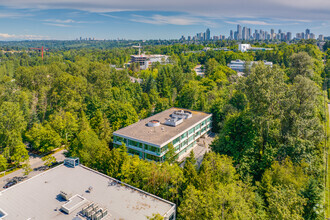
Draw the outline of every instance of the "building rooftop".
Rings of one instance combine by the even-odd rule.
[[[194,126],[199,122],[211,116],[211,114],[197,111],[193,111],[180,108],[171,108],[133,124],[124,128],[118,130],[114,132],[114,135],[126,137],[151,144],[155,145],[162,146],[173,140],[177,136],[178,136],[183,132],[188,129]],[[165,123],[167,119],[171,118],[171,114],[175,111],[179,111],[180,110],[188,111],[192,113],[192,117],[184,119],[182,123],[174,127],[175,126],[166,125]],[[161,125],[154,127],[148,126],[148,122],[155,120],[159,121]]]
[[[101,207],[108,210],[108,215],[102,219],[106,220],[123,219],[146,219],[146,216],[152,216],[153,213],[158,213],[164,216],[172,212],[175,208],[175,204],[133,187],[93,170],[81,165],[79,165],[74,168],[69,167],[61,165],[38,175],[0,192],[0,217],[7,215],[3,220],[16,220],[20,219],[41,220],[59,220],[74,219],[86,204],[92,202],[96,203]],[[61,196],[61,190],[72,196],[69,202],[64,200]],[[73,209],[71,213],[67,214],[59,210],[63,205],[68,209]],[[82,217],[80,219],[87,219]]]

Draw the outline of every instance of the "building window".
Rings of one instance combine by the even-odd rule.
[[[188,132],[188,136],[189,136],[194,133],[194,128],[190,129]]]
[[[146,150],[157,153],[159,154],[160,152],[160,148],[159,148],[145,144],[145,150]]]
[[[199,129],[200,128],[200,124],[199,124],[195,127],[195,131]]]
[[[187,132],[181,135],[181,139],[185,139],[183,138],[187,137]]]
[[[173,145],[175,145],[180,141],[180,137],[179,137],[174,140],[173,141]]]
[[[123,138],[122,137],[114,136],[114,142],[123,142]]]
[[[145,154],[147,159],[155,161],[158,161],[156,162],[160,161],[161,158],[153,155],[147,154]]]
[[[195,137],[196,139],[199,135],[200,137],[200,131],[198,131],[199,132],[196,132]]]
[[[188,141],[189,143],[193,141],[194,140],[194,136],[193,135],[189,137]]]
[[[165,146],[161,148],[161,153],[165,152],[166,150],[167,152],[168,146],[168,145]]]
[[[140,156],[140,152],[134,149],[128,148],[128,153],[135,155],[136,155]]]
[[[187,146],[188,142],[188,140],[185,140],[182,144],[182,148],[185,148]]]
[[[140,148],[142,148],[142,143],[137,142],[132,140],[129,140],[128,143],[128,145]]]

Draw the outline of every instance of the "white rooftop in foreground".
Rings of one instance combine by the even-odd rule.
[[[88,168],[81,165],[72,168],[64,165],[61,165],[0,192],[0,210],[3,210],[7,215],[3,220],[54,220],[60,220],[73,219],[84,205],[78,208],[68,215],[60,211],[60,207],[68,202],[62,200],[60,196],[60,190],[73,195],[79,195],[91,202],[95,202],[100,206],[106,208],[110,214],[102,219],[118,219],[132,219],[136,220],[141,219],[146,219],[147,216],[152,216],[153,213],[158,213],[164,216],[168,213],[172,213],[175,209],[175,204],[157,197],[128,185],[120,184],[114,184],[115,179]],[[87,191],[90,186],[93,188],[89,194]]]

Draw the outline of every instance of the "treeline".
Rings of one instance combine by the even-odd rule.
[[[273,51],[243,53],[230,51],[210,51],[199,53],[181,53],[190,47],[182,45],[148,47],[149,53],[157,51],[170,56],[171,64],[166,65],[154,64],[150,69],[141,71],[136,68],[117,70],[110,65],[121,65],[129,60],[129,55],[137,51],[130,48],[117,48],[109,50],[89,49],[47,52],[43,62],[37,53],[23,54],[0,54],[0,171],[28,160],[27,150],[43,153],[62,146],[66,146],[71,156],[78,156],[83,164],[173,202],[178,205],[178,219],[324,219],[324,155],[326,135],[324,129],[326,118],[325,104],[327,100],[322,90],[329,73],[328,64],[325,69],[322,61],[323,55],[315,45],[301,43],[291,45],[283,44],[275,46]],[[200,168],[196,166],[193,154],[188,158],[183,168],[167,162],[160,164],[128,156],[124,147],[119,149],[112,149],[112,132],[172,106],[181,107],[213,113],[213,131],[218,134],[212,146],[213,152],[206,155]],[[245,77],[238,77],[236,72],[226,66],[232,59],[255,60],[267,59],[275,63],[273,68],[258,64],[248,71]],[[205,77],[197,76],[192,69],[198,64],[205,66]],[[131,83],[131,76],[142,79],[142,83]]]

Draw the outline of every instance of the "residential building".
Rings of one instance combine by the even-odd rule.
[[[230,30],[230,39],[233,40],[234,40],[234,35],[232,30]]]
[[[237,40],[242,40],[242,29],[241,25],[237,25],[237,34],[238,32],[237,36]]]
[[[247,28],[245,27],[243,27],[242,35],[242,39],[245,40],[247,40]]]
[[[117,147],[123,143],[126,145],[128,153],[132,155],[138,155],[140,158],[162,162],[166,160],[165,154],[166,154],[169,145],[172,144],[175,149],[175,153],[180,156],[195,146],[199,138],[207,134],[211,130],[212,118],[211,120],[212,114],[196,111],[187,110],[178,108],[171,108],[126,127],[118,130],[113,133],[113,142],[115,147]]]
[[[324,35],[320,34],[322,35],[319,35],[318,40],[323,41],[324,41]]]
[[[125,219],[144,220],[148,216],[158,213],[167,220],[174,220],[176,217],[176,205],[173,203],[134,187],[84,166],[79,164],[79,159],[65,159],[64,164],[58,166],[2,191],[0,195],[0,218],[4,220],[32,219],[39,220],[65,220],[100,219],[104,220]]]
[[[205,36],[206,39],[204,40],[210,40],[211,39],[210,36],[210,30],[208,27],[205,33],[206,37]]]

